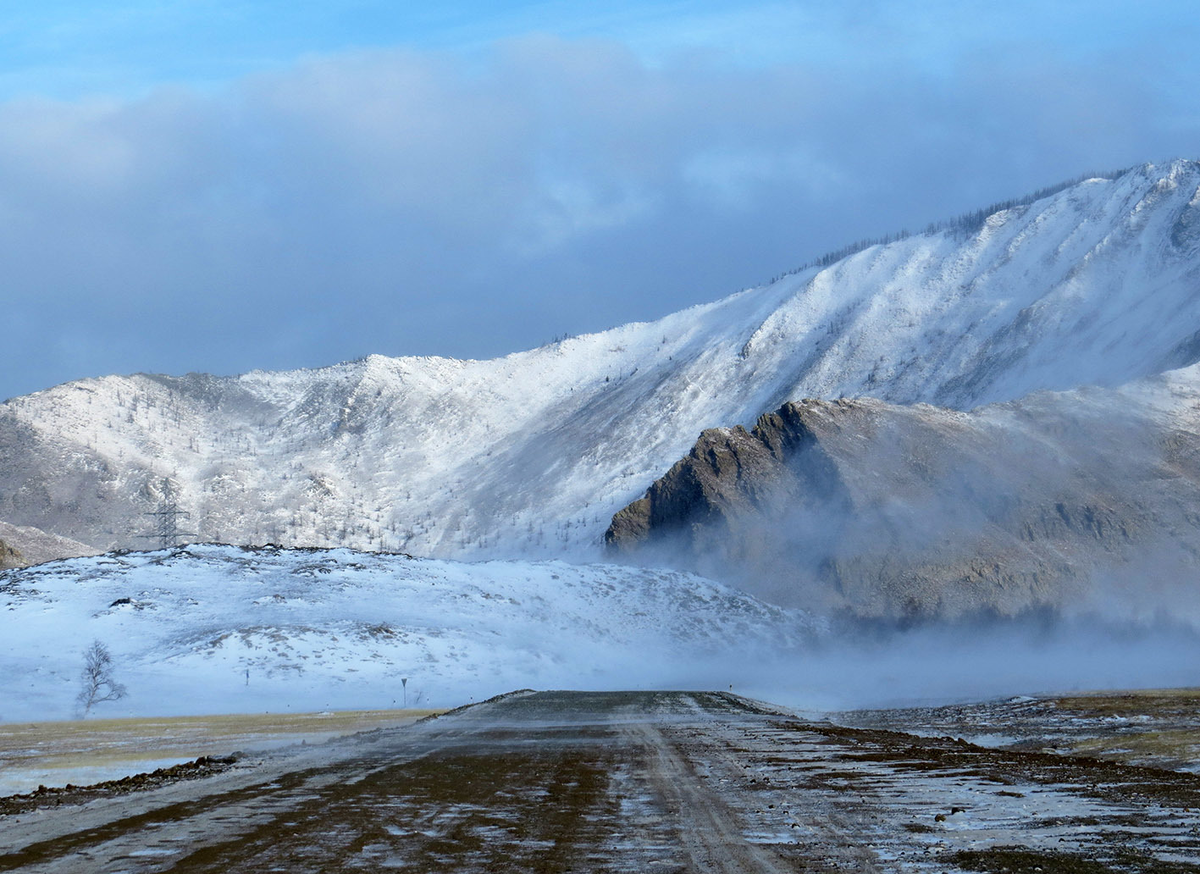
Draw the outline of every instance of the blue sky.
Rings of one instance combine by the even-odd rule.
[[[1196,68],[1188,48],[1198,31],[1193,7],[1184,2],[1129,3],[1025,2],[818,0],[773,3],[733,2],[497,2],[429,4],[372,0],[115,0],[111,4],[86,0],[48,1],[5,12],[0,25],[0,92],[9,96],[33,94],[69,98],[90,94],[135,96],[166,82],[211,88],[257,72],[285,69],[303,57],[391,47],[470,53],[484,51],[497,41],[541,32],[571,39],[610,39],[625,44],[651,63],[678,53],[709,50],[739,64],[764,65],[800,60],[866,66],[902,61],[952,74],[957,61],[981,50],[1028,53],[1048,50],[1077,59],[1132,50],[1174,51],[1172,62]]]
[[[625,42],[647,57],[707,47],[730,53],[743,63],[772,63],[816,55],[837,61],[877,63],[881,54],[936,65],[988,45],[1017,50],[1047,46],[1077,56],[1147,44],[1157,49],[1174,48],[1186,63],[1188,42],[1198,33],[1194,8],[1182,0],[1150,0],[1146,3],[1025,0],[997,3],[974,0],[812,0],[797,2],[568,2],[491,2],[428,4],[366,0],[117,0],[107,4],[88,0],[47,0],[5,11],[0,26],[4,74],[24,80],[29,91],[69,96],[94,90],[134,92],[164,82],[226,82],[260,70],[285,68],[304,55],[401,46],[418,49],[477,50],[499,40],[542,31],[568,38],[602,38]]]
[[[1198,16],[1190,3],[961,2],[589,3],[174,2],[74,0],[0,12],[0,259],[8,339],[0,351],[0,398],[79,377],[133,371],[229,373],[327,364],[372,353],[488,357],[635,319],[648,319],[746,287],[854,239],[921,225],[1086,172],[1200,153]]]
[[[4,91],[11,95],[31,93],[70,98],[89,93],[136,95],[167,81],[210,88],[252,73],[286,68],[302,57],[390,47],[470,53],[484,51],[496,41],[534,33],[551,33],[568,38],[610,38],[626,42],[648,57],[697,46],[718,46],[756,64],[770,53],[784,55],[783,41],[758,29],[760,15],[788,28],[812,17],[793,4],[665,3],[628,3],[584,4],[573,2],[434,4],[348,0],[325,2],[280,2],[276,0],[163,3],[159,0],[130,0],[108,4],[76,0],[29,7],[9,15],[9,24],[0,32]]]

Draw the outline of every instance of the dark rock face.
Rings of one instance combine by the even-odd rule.
[[[800,404],[787,404],[775,412],[761,416],[750,433],[740,426],[705,430],[689,454],[650,487],[645,497],[616,513],[604,539],[610,550],[626,554],[667,538],[686,552],[700,553],[717,551],[731,560],[747,548],[741,541],[752,537],[752,527],[745,524],[748,520],[779,514],[799,505],[816,507],[841,502],[843,489],[832,461],[825,456],[814,434],[805,423],[806,409],[827,404],[820,401],[806,401]]]
[[[925,405],[897,406],[870,399],[790,403],[760,418],[754,429],[712,429],[640,499],[616,514],[605,538],[611,553],[630,559],[671,563],[731,582],[768,599],[875,618],[914,620],[988,613],[1012,615],[1036,608],[1089,609],[1101,600],[1144,611],[1152,608],[1140,589],[1151,574],[1170,589],[1190,585],[1200,561],[1200,429],[1180,426],[1179,398],[1142,403],[1129,391],[1086,390],[1045,395],[965,413]]]

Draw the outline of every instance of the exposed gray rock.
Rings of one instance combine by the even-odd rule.
[[[49,533],[33,527],[13,525],[0,521],[0,569],[25,567],[59,559],[80,557],[98,554],[99,550],[74,540]]]
[[[673,545],[696,554],[720,554],[733,561],[752,549],[759,525],[754,520],[776,516],[806,506],[814,510],[844,504],[845,495],[834,464],[824,452],[817,437],[805,422],[809,409],[824,404],[820,400],[786,405],[774,413],[763,415],[750,433],[740,426],[705,430],[689,454],[649,488],[647,495],[615,514],[604,541],[618,552],[629,552],[655,540],[672,539]],[[838,401],[833,404],[849,409],[850,402]],[[799,456],[803,456],[803,464],[791,463]]]
[[[0,539],[0,569],[6,569],[24,567],[30,563],[26,561],[20,551],[13,547],[4,540]]]

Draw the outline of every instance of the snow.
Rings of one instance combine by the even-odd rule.
[[[401,678],[407,677],[409,706],[449,707],[519,688],[586,688],[726,685],[738,660],[783,660],[815,632],[805,614],[780,609],[692,575],[673,572],[546,562],[492,562],[472,564],[337,550],[244,549],[219,544],[66,560],[0,574],[0,609],[6,611],[0,649],[0,718],[8,722],[71,718],[85,647],[97,638],[114,654],[115,678],[129,689],[127,698],[97,705],[95,716],[115,717],[388,708],[402,704]]]

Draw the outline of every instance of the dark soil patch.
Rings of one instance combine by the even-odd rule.
[[[286,823],[273,819],[229,842],[210,845],[176,861],[172,870],[192,874],[222,874],[232,868],[240,871],[381,869],[402,860],[408,869],[426,872],[494,871],[563,872],[584,861],[579,856],[582,848],[599,846],[610,832],[605,825],[617,813],[607,793],[607,765],[572,748],[496,752],[487,755],[443,752],[410,762],[383,768],[350,785],[334,784],[317,789],[310,800],[285,812]]]
[[[999,847],[983,850],[958,851],[947,858],[962,869],[990,874],[1195,874],[1196,869],[1192,866],[1158,860],[1143,855],[1126,852],[1107,863],[1067,853],[1040,852],[1014,847]]]
[[[852,744],[856,749],[840,755],[845,760],[883,763],[895,768],[923,772],[959,771],[964,775],[1003,785],[1030,783],[1046,785],[1071,784],[1082,794],[1110,801],[1129,802],[1152,802],[1168,806],[1194,809],[1200,806],[1200,775],[1087,757],[976,746],[957,738],[947,737],[924,738],[888,730],[851,728],[821,724],[778,723],[780,728],[820,734],[836,742]]]

